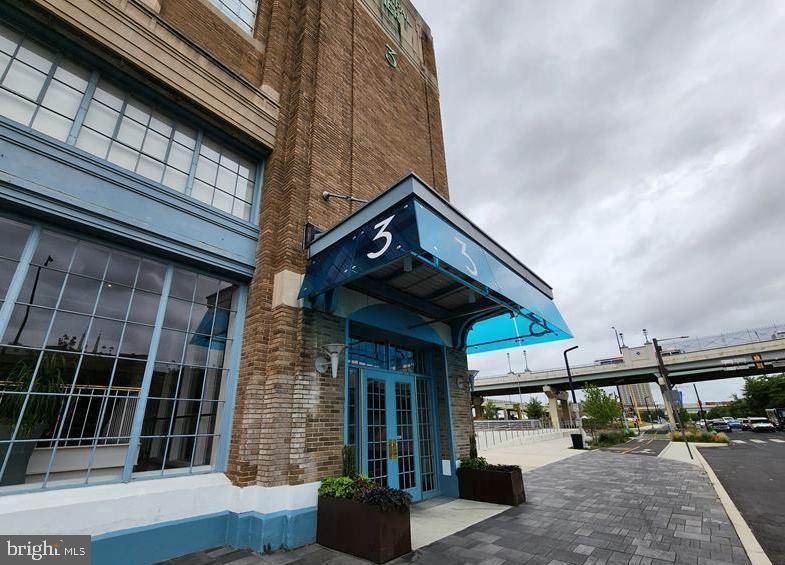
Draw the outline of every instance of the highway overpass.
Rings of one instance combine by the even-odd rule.
[[[780,332],[764,333],[762,338],[759,332],[750,335],[749,342],[720,345],[717,340],[703,338],[710,347],[688,351],[669,340],[663,358],[671,385],[722,379],[785,372],[785,335]],[[588,365],[573,367],[571,371],[575,388],[579,389],[588,383],[601,387],[644,382],[658,382],[663,390],[653,344],[648,343],[638,347],[621,347],[621,357]],[[563,421],[566,417],[566,393],[570,386],[565,368],[541,371],[531,371],[475,378],[472,394],[477,397],[484,397],[522,393],[546,393],[549,399],[552,419],[558,410]],[[557,401],[563,401],[565,405],[557,410]],[[765,339],[773,335],[779,339]]]

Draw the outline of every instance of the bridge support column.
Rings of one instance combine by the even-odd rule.
[[[667,417],[672,430],[676,431],[676,421],[674,409],[672,403],[672,398],[670,389],[668,387],[664,378],[658,376],[658,382],[663,399]]]
[[[554,429],[561,429],[561,422],[570,423],[570,419],[568,411],[568,396],[566,391],[559,391],[547,385],[543,387],[543,391],[546,395],[548,399],[548,409],[551,421]]]
[[[479,396],[472,396],[472,406],[474,410],[474,419],[483,419],[484,415],[482,405],[484,401],[484,398]]]

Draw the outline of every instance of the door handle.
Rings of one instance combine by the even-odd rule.
[[[398,444],[397,439],[393,438],[388,439],[388,458],[392,460],[397,459],[398,455]]]

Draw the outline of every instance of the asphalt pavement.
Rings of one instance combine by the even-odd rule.
[[[653,437],[650,435],[644,434],[640,436],[632,438],[625,443],[606,448],[605,450],[623,454],[629,454],[653,456],[658,456],[663,449],[671,442],[667,439]]]
[[[730,448],[708,448],[700,450],[749,526],[774,565],[785,565],[785,433],[757,433],[742,431],[734,431],[728,435],[730,442]]]

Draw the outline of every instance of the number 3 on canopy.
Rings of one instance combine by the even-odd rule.
[[[385,239],[385,243],[383,244],[382,248],[377,251],[367,253],[367,257],[371,259],[376,259],[385,253],[392,243],[392,234],[387,229],[390,223],[395,216],[394,214],[376,224],[373,228],[379,230],[373,239],[375,241],[381,238]]]

